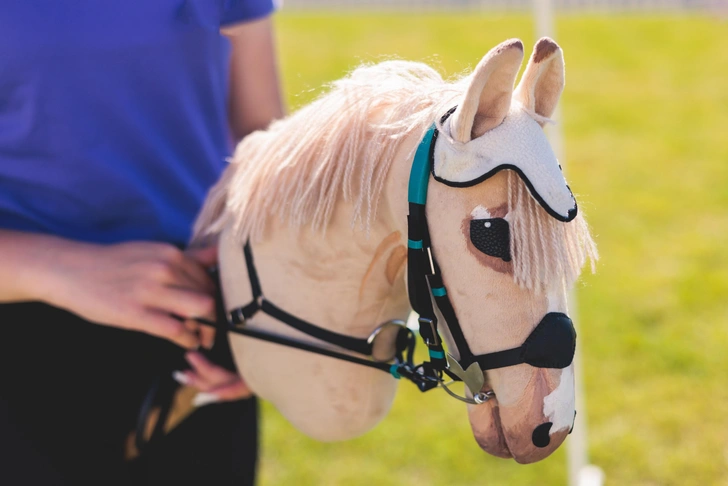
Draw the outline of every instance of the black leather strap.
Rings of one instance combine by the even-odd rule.
[[[377,362],[342,353],[329,349],[266,332],[243,327],[228,327],[226,331],[273,343],[335,358],[370,367],[379,369],[383,371],[390,372],[391,364]],[[215,322],[200,318],[194,319],[200,323],[211,327],[220,328]]]
[[[472,353],[463,333],[451,302],[447,294],[443,295],[435,295],[434,299],[439,309],[458,349],[461,359],[472,356]],[[437,275],[428,276],[428,280],[432,289],[445,288],[441,277],[438,273]]]
[[[258,312],[262,312],[308,335],[344,349],[365,355],[371,356],[372,346],[367,339],[356,338],[324,329],[288,313],[263,297],[262,289],[255,265],[251,245],[247,243],[243,247],[253,297],[253,301],[244,306],[234,309],[227,315],[226,330],[238,334],[338,359],[388,372],[396,378],[404,377],[416,384],[422,392],[436,387],[439,382],[438,376],[430,372],[425,372],[422,367],[413,365],[415,342],[414,334],[404,327],[395,340],[395,363],[383,363],[339,352],[334,350],[266,332],[248,328],[244,325],[246,320],[251,318]],[[197,321],[204,325],[220,328],[221,326],[209,320],[198,318]]]
[[[251,247],[249,241],[246,242],[243,248],[246,265],[252,293],[253,301],[255,301],[262,296],[262,291],[253,256]]]
[[[249,304],[232,310],[228,315],[228,320],[233,324],[242,324],[246,320],[251,318],[260,311],[310,336],[351,351],[366,355],[371,355],[372,349],[371,345],[366,339],[356,338],[331,331],[312,324],[289,313],[274,304],[263,297],[262,289],[255,264],[250,243],[246,242],[243,248],[253,299]]]
[[[372,351],[372,345],[365,339],[356,338],[338,333],[316,326],[293,315],[283,310],[269,301],[264,299],[262,300],[261,311],[278,320],[308,335],[329,343],[351,351],[366,355],[371,355]]]
[[[474,362],[478,363],[483,371],[517,365],[523,363],[523,351],[522,347],[510,349],[461,359],[461,365],[465,368]]]

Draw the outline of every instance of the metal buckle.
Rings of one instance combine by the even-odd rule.
[[[227,316],[227,319],[229,327],[235,329],[239,329],[245,327],[247,319],[245,317],[242,311],[243,307],[238,307],[229,312]]]
[[[417,322],[421,325],[424,324],[429,325],[431,330],[434,342],[430,344],[429,340],[425,339],[426,346],[440,346],[439,336],[436,329],[434,320],[429,318],[419,317]]]

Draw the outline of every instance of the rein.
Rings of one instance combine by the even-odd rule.
[[[404,377],[414,382],[423,391],[438,386],[436,382],[430,387],[432,378],[416,373],[413,358],[416,341],[413,332],[407,328],[403,321],[388,321],[378,328],[366,339],[353,337],[333,332],[310,323],[288,313],[263,297],[261,288],[250,245],[246,243],[243,249],[253,296],[252,300],[249,304],[234,309],[226,314],[226,331],[334,358],[387,372],[397,379]],[[398,327],[395,343],[394,363],[380,362],[347,354],[323,347],[310,344],[286,337],[246,327],[246,322],[259,312],[266,314],[308,335],[347,350],[372,357],[374,341],[386,324]],[[216,328],[220,327],[217,323],[197,317],[196,322]]]

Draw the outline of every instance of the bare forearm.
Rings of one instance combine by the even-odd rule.
[[[225,28],[222,32],[230,40],[232,47],[230,70],[230,86],[229,109],[230,126],[237,141],[254,130],[265,128],[274,119],[281,118],[284,113],[276,56],[272,22],[270,17]]]
[[[72,251],[82,251],[83,244],[69,241],[64,239],[49,235],[30,233],[0,229],[0,302],[43,301],[50,303],[54,300],[52,290],[49,280],[52,280],[54,263]]]

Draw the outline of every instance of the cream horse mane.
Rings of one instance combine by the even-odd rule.
[[[342,199],[353,204],[352,226],[367,230],[377,214],[377,207],[388,172],[402,143],[411,135],[422,137],[431,124],[456,103],[467,87],[468,77],[450,83],[443,80],[439,73],[425,64],[405,61],[387,61],[378,64],[361,66],[345,77],[332,83],[329,91],[288,117],[272,123],[267,130],[252,133],[238,145],[228,167],[219,181],[211,190],[195,225],[193,243],[213,239],[229,224],[239,241],[262,239],[270,217],[276,217],[294,227],[309,225],[315,231],[326,231],[337,203]],[[598,255],[582,213],[568,225],[549,216],[531,195],[516,173],[508,170],[508,215],[513,253],[513,277],[521,288],[543,290],[556,284],[568,289],[575,282],[588,259],[593,268]],[[542,124],[544,118],[528,113]],[[408,158],[414,156],[414,147]]]

